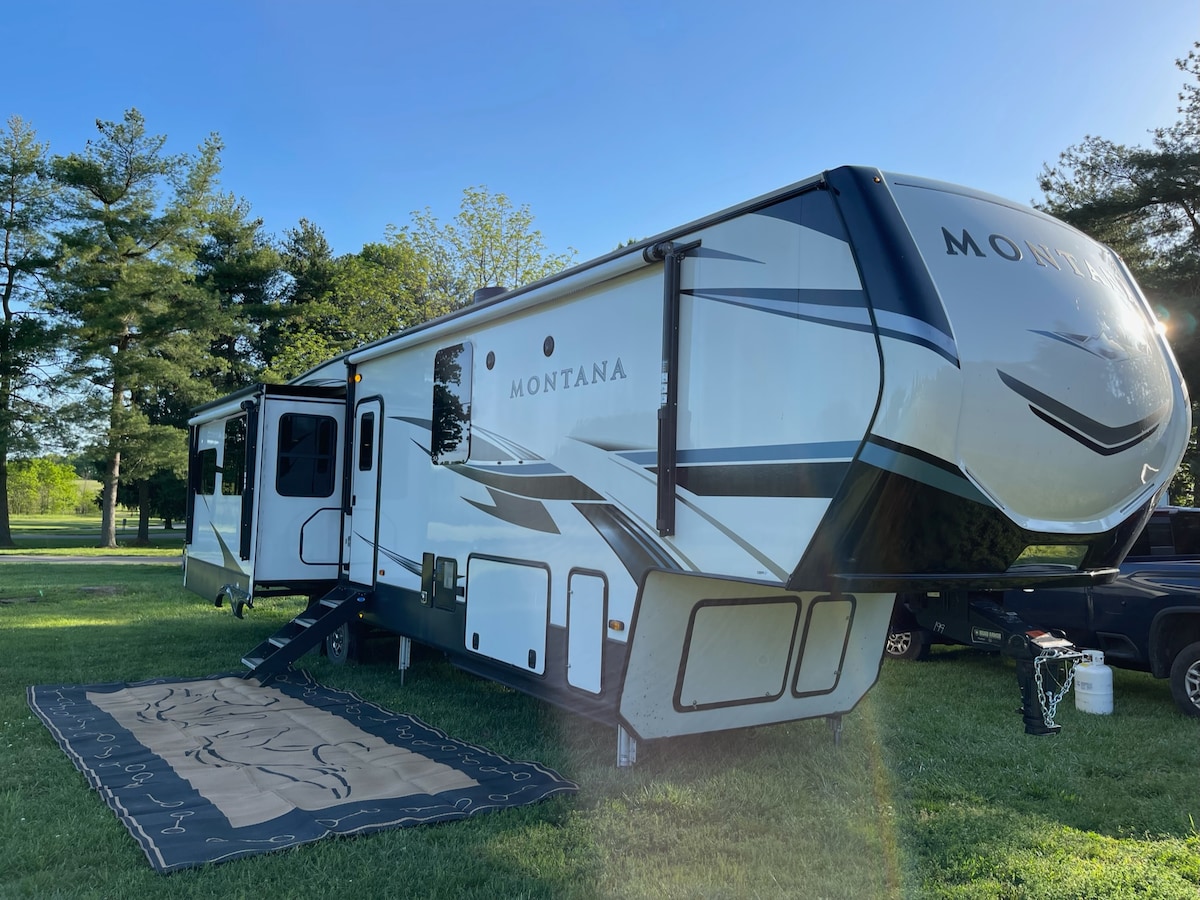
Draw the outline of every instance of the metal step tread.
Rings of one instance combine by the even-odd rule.
[[[365,600],[365,591],[341,587],[333,590],[282,627],[242,658],[242,662],[250,671],[243,677],[262,676],[268,677],[290,666],[292,662],[313,648],[313,641],[320,641],[323,635],[330,632],[342,622],[353,616],[356,605],[355,600]],[[315,626],[322,626],[314,631]]]

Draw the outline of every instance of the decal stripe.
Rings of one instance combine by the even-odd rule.
[[[798,195],[779,202],[756,212],[756,214],[793,223],[844,242],[849,242],[846,230],[834,207],[828,192],[816,188],[807,190]]]
[[[678,451],[678,464],[691,465],[710,463],[785,461],[820,461],[851,460],[858,451],[859,441],[830,441],[796,444],[765,445],[719,448],[685,449]],[[657,465],[657,453],[653,450],[619,452],[617,455],[635,464],[646,466]]]
[[[605,499],[574,477],[564,473],[539,475],[509,474],[496,467],[487,469],[471,466],[450,466],[451,470],[464,477],[491,487],[495,487],[514,495],[541,500],[570,500],[595,501]]]
[[[559,534],[560,532],[551,515],[541,502],[507,493],[488,487],[488,492],[492,499],[494,505],[490,507],[484,504],[468,498],[462,498],[476,508],[488,514],[517,526],[549,534]]]
[[[722,288],[688,289],[681,292],[687,295],[733,303],[770,312],[789,313],[799,306],[833,307],[841,309],[866,309],[866,298],[860,286],[845,288]],[[865,318],[855,320],[869,323],[869,319]]]
[[[746,290],[730,289],[726,290],[684,291],[696,297],[793,319],[868,333],[877,330],[865,305],[865,298],[861,290],[806,289]],[[955,343],[949,335],[920,319],[901,313],[878,309],[874,311],[879,335],[916,344],[932,350],[957,366],[958,361]]]
[[[677,484],[697,496],[720,496],[833,498],[859,445],[856,441],[832,441],[803,444],[681,450],[678,454]],[[657,463],[657,451],[629,451],[618,455],[653,472]]]
[[[689,256],[696,258],[705,258],[718,259],[750,263],[758,265],[764,265],[766,261],[751,258],[740,255],[701,246],[689,252]]]
[[[405,557],[398,553],[388,549],[380,545],[377,550],[385,556],[402,566],[402,568],[419,577],[422,573],[422,565],[418,562]]]
[[[848,469],[849,462],[818,463],[680,467],[677,472],[677,485],[696,495],[707,496],[779,497],[833,498]]]
[[[1036,416],[1064,434],[1101,456],[1111,456],[1135,446],[1153,434],[1153,428],[1143,434],[1124,443],[1112,446],[1107,446],[1094,442],[1037,407],[1030,404],[1029,408]]]
[[[576,509],[589,522],[612,549],[635,581],[639,581],[648,568],[656,568],[681,571],[682,569],[659,544],[627,515],[616,507],[606,504],[575,504]]]
[[[1029,403],[1031,410],[1039,417],[1078,442],[1101,455],[1112,455],[1134,446],[1149,437],[1169,413],[1169,404],[1164,404],[1143,419],[1121,426],[1107,426],[1024,383],[1000,370],[996,371],[1003,383]]]
[[[971,501],[989,506],[993,505],[990,500],[953,465],[930,454],[873,436],[863,446],[859,459],[877,468],[894,473]]]

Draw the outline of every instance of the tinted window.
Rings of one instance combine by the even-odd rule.
[[[1176,554],[1183,555],[1193,555],[1200,554],[1200,512],[1184,512],[1177,512],[1172,516],[1173,532]]]
[[[337,422],[333,417],[298,414],[285,414],[280,418],[276,486],[277,492],[283,496],[327,497],[333,495],[337,429]]]
[[[216,448],[210,448],[199,452],[197,456],[197,468],[199,481],[198,488],[198,493],[205,495],[214,495],[216,490],[217,454]]]
[[[1173,551],[1173,540],[1171,523],[1169,517],[1165,515],[1153,514],[1150,520],[1131,549],[1128,555],[1132,557],[1157,556],[1171,555]]]
[[[472,347],[468,342],[441,349],[435,356],[433,396],[431,454],[433,461],[440,464],[464,462],[469,456],[472,361]]]
[[[359,430],[358,467],[359,471],[368,471],[373,467],[374,453],[375,418],[373,411],[361,415]]]
[[[244,486],[247,423],[244,416],[226,422],[224,440],[221,491],[223,495],[242,495]]]

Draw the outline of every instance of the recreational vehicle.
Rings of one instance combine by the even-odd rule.
[[[411,640],[440,649],[460,667],[617,726],[619,762],[632,762],[637,741],[842,714],[853,708],[878,677],[896,591],[1014,587],[1110,578],[1176,469],[1190,433],[1189,402],[1176,363],[1139,288],[1113,252],[1046,214],[971,189],[862,167],[842,167],[625,248],[538,282],[495,295],[337,358],[284,385],[257,385],[198,409],[191,420],[191,467],[185,572],[186,586],[240,614],[257,596],[295,594],[311,598],[292,623],[244,657],[249,674],[267,678],[322,642],[335,661],[351,656],[363,628],[400,635],[402,666]],[[1058,566],[1028,566],[1028,547],[1063,547]],[[1042,651],[1015,628],[1027,656]]]

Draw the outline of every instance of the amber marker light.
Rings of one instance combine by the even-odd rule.
[[[614,631],[621,632],[625,630],[625,624],[622,620],[610,619],[608,622],[609,629]]]
[[[353,377],[353,380],[356,384],[362,382],[362,377],[361,373],[356,372]]]

